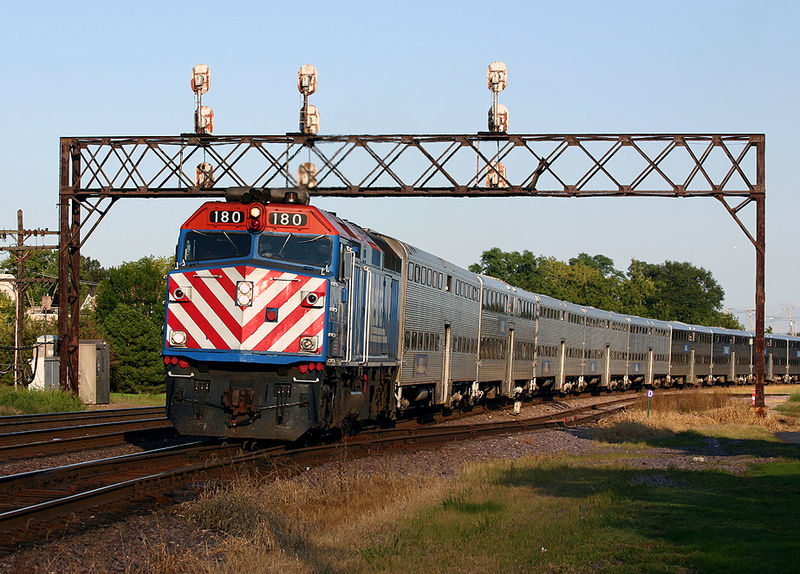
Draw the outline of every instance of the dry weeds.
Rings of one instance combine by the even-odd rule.
[[[379,546],[392,539],[395,524],[427,505],[443,499],[448,493],[446,480],[429,475],[406,476],[390,473],[369,476],[334,472],[325,474],[311,472],[302,476],[275,480],[254,474],[241,476],[232,482],[201,494],[197,500],[185,505],[185,514],[202,527],[224,535],[216,554],[222,558],[209,562],[207,552],[177,554],[170,549],[154,549],[159,556],[158,565],[161,572],[199,573],[294,572],[298,573],[360,571],[367,566],[360,554],[367,547]]]
[[[600,421],[596,437],[601,440],[617,442],[626,441],[634,442],[671,438],[677,433],[704,428],[715,427],[721,431],[726,427],[751,427],[757,432],[800,431],[800,421],[771,410],[761,414],[751,407],[749,402],[726,392],[711,392],[696,391],[674,395],[657,395],[652,399],[648,417],[647,398],[642,397],[633,408]]]

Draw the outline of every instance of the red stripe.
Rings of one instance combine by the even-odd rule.
[[[196,325],[206,337],[214,348],[228,350],[230,348],[223,338],[218,334],[216,330],[208,321],[196,305],[190,302],[182,303],[184,310],[195,323]],[[200,294],[196,284],[191,281],[188,273],[184,273],[183,276],[188,280],[195,290]],[[216,299],[212,295],[210,301],[207,295],[203,298],[210,303]],[[202,290],[209,291],[206,286],[202,284]],[[197,280],[200,283],[205,280]],[[197,348],[201,347],[198,343]]]
[[[298,353],[300,350],[300,340],[302,337],[319,335],[322,333],[324,325],[324,313],[318,318],[312,324],[281,352]],[[322,341],[320,341],[320,348],[317,354],[321,353]]]
[[[185,332],[187,337],[186,346],[188,348],[201,348],[197,341],[193,338],[191,334],[181,323],[175,316],[174,314],[168,312],[168,318],[167,320],[168,326],[172,331],[179,330]],[[172,347],[167,339],[167,347],[178,349],[178,347]]]
[[[276,341],[292,328],[310,309],[298,306],[297,308],[275,326],[275,328],[271,331],[259,342],[253,346],[254,350],[268,351]]]
[[[225,291],[231,298],[227,303],[227,308],[221,300],[220,302],[205,282],[210,280],[198,278],[196,276],[192,277],[190,273],[186,273],[185,276],[204,301],[210,306],[212,310],[222,321],[235,338],[240,342],[241,328],[239,323],[235,318],[231,316],[230,308],[235,304],[234,299],[235,287],[229,279],[227,281],[228,287]],[[209,270],[209,274],[221,275],[227,277],[219,270]],[[189,313],[196,322],[195,314]],[[196,306],[192,305],[191,309],[197,310]],[[211,325],[203,319],[209,326]]]
[[[293,281],[289,283],[270,300],[265,303],[248,323],[243,326],[242,331],[243,332],[242,341],[244,341],[249,337],[264,323],[265,319],[264,313],[265,309],[271,307],[280,308],[313,279],[309,277],[296,276],[302,281]],[[279,315],[279,322],[283,322]]]

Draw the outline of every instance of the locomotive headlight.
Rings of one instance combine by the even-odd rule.
[[[170,344],[173,346],[178,346],[182,347],[186,345],[187,339],[186,332],[178,330],[173,330],[170,335]]]
[[[253,301],[253,287],[252,282],[246,281],[237,282],[236,290],[237,289],[236,301],[238,306],[244,307],[251,306]]]
[[[261,216],[261,208],[258,206],[252,206],[249,211],[250,217],[255,218],[257,218]]]
[[[300,342],[300,350],[304,352],[315,352],[318,346],[316,337],[301,337]]]

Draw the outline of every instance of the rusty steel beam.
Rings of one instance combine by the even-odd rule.
[[[297,171],[301,163],[311,161],[317,169],[316,182],[306,190],[315,196],[364,197],[610,197],[713,197],[719,199],[756,248],[756,406],[763,406],[764,358],[764,268],[765,134],[513,134],[484,132],[476,134],[415,135],[411,134],[318,136],[312,134],[200,136],[193,134],[159,136],[67,137],[61,139],[60,210],[59,332],[62,387],[77,390],[77,370],[80,248],[116,200],[123,198],[169,198],[224,197],[229,188],[288,191],[302,189]],[[750,233],[738,214],[751,201],[756,203],[756,232]],[[196,176],[201,163],[213,169],[213,181],[205,182]],[[730,207],[725,198],[741,198],[738,206]],[[81,238],[82,225],[90,228]]]
[[[289,134],[281,136],[183,136],[62,138],[61,144],[81,156],[80,171],[72,174],[81,189],[65,190],[80,198],[223,196],[227,188],[292,189],[299,187],[296,171],[301,162],[312,161],[318,169],[315,196],[550,196],[554,197],[647,195],[656,197],[733,196],[747,197],[760,191],[756,178],[754,151],[763,140],[763,134],[679,134],[519,135],[515,134],[439,135],[368,135],[324,136]],[[214,185],[201,188],[195,177],[198,164],[209,163],[214,171]],[[496,172],[495,162],[503,162],[506,172],[494,186],[487,183],[487,174]]]

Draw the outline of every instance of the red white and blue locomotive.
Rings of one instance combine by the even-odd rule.
[[[316,207],[297,203],[209,202],[198,209],[181,228],[175,269],[169,273],[164,348],[168,416],[182,434],[294,440],[309,432],[345,428],[358,421],[392,420],[403,410],[418,407],[456,408],[494,397],[518,398],[535,394],[681,385],[753,382],[754,344],[752,333],[666,322],[602,311],[523,291],[492,277],[475,274],[403,242],[360,227]],[[766,379],[787,381],[800,379],[800,337],[768,335]]]

